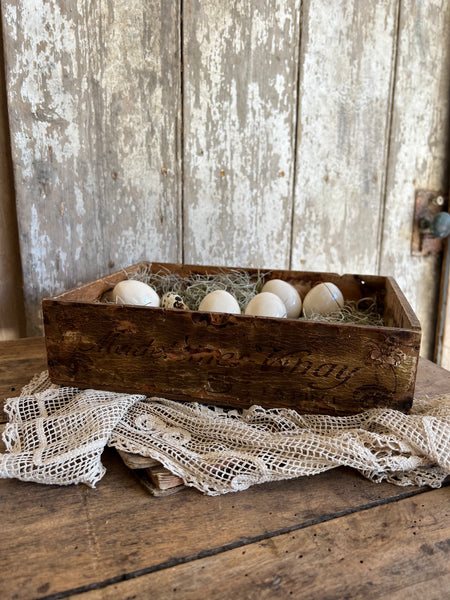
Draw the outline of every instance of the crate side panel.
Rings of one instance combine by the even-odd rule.
[[[142,393],[215,404],[246,407],[255,404],[267,407],[283,406],[310,413],[350,414],[374,406],[389,406],[407,410],[412,400],[420,337],[414,332],[385,329],[339,326],[287,320],[268,319],[216,314],[109,305],[92,305],[49,301],[44,311],[50,374],[56,383]]]
[[[389,276],[386,280],[386,307],[384,313],[384,320],[388,326],[394,326],[404,328],[414,329],[420,331],[421,329],[420,323],[418,319],[402,291],[396,281]]]

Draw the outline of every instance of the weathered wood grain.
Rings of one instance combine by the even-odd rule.
[[[447,133],[450,60],[446,42],[450,8],[449,0],[377,2],[311,0],[268,3],[253,0],[237,3],[185,1],[182,6],[174,0],[90,3],[49,0],[1,0],[5,42],[10,124],[29,335],[40,333],[40,299],[103,275],[110,265],[126,266],[142,259],[259,266],[394,275],[417,311],[424,328],[422,352],[431,358],[440,259],[410,257],[411,225],[415,188],[446,189],[448,154]]]
[[[377,302],[385,318],[385,328],[349,324],[316,322],[305,319],[274,319],[240,315],[98,303],[98,295],[108,289],[107,277],[54,298],[44,300],[43,306],[50,378],[54,383],[85,388],[94,388],[167,397],[176,400],[196,401],[210,404],[245,407],[257,404],[264,408],[283,407],[303,412],[337,415],[353,414],[369,408],[385,406],[406,412],[411,406],[420,345],[420,326],[395,283],[388,278],[348,276],[296,271],[274,271],[269,275],[288,281],[300,291],[324,279],[335,282],[347,298],[365,298],[370,294]],[[151,270],[192,276],[187,265],[151,264]],[[195,272],[212,273],[212,268],[191,267]],[[264,276],[262,270],[248,269],[248,274]],[[111,279],[126,278],[125,273],[112,274]]]
[[[180,223],[180,72],[178,3],[162,1],[103,2],[92,4],[79,0],[75,3],[50,0],[25,0],[19,4],[12,0],[2,0],[11,131],[26,304],[30,335],[41,332],[40,305],[42,297],[92,279],[109,268],[126,266],[143,258],[181,260]]]
[[[293,182],[300,5],[299,0],[279,1],[266,3],[255,0],[229,3],[216,0],[209,2],[189,1],[184,3],[183,25],[184,129],[184,237],[185,261],[192,263],[287,268],[289,262]]]
[[[450,393],[450,372],[426,359],[420,358],[416,379],[415,398],[424,398],[433,394]]]
[[[272,565],[291,568],[289,553],[295,549],[300,554],[306,545],[313,552],[314,533],[321,532],[319,554],[311,554],[314,560],[326,557],[321,573],[335,572],[323,532],[339,537],[338,549],[370,564],[359,552],[372,553],[378,570],[383,560],[376,518],[372,527],[369,515],[375,510],[398,528],[403,522],[405,532],[417,532],[426,537],[424,552],[433,548],[437,556],[417,554],[416,545],[411,560],[426,570],[426,576],[434,572],[436,587],[445,575],[445,568],[437,575],[434,564],[441,568],[439,545],[448,519],[435,504],[425,502],[430,493],[416,488],[401,488],[387,484],[374,484],[348,470],[338,469],[317,476],[252,487],[244,492],[217,497],[206,497],[193,490],[187,489],[164,499],[151,497],[136,481],[115,452],[108,449],[102,457],[108,472],[95,490],[80,486],[58,487],[19,482],[14,480],[0,480],[2,540],[2,567],[0,571],[2,598],[27,600],[59,593],[75,597],[91,586],[106,597],[127,597],[128,586],[116,588],[113,584],[129,577],[135,577],[130,583],[138,591],[155,584],[142,576],[147,572],[167,568],[176,581],[179,575],[169,567],[184,561],[188,562],[188,571],[199,572],[189,566],[208,554],[224,557],[224,573],[230,564],[226,550],[234,547],[243,561],[250,557],[253,564],[255,550],[273,551],[257,555],[261,567],[270,568],[265,557],[271,555]],[[0,342],[2,385],[13,387],[18,375],[30,379],[36,368],[28,359],[31,355],[44,359],[43,339]],[[450,373],[425,360],[420,360],[417,382],[417,395],[445,392],[450,389]],[[378,509],[374,506],[420,492],[416,502],[418,513],[397,512],[398,501]],[[389,527],[382,529],[387,537],[383,549],[396,548],[396,555],[405,561],[406,533],[392,538]],[[343,514],[358,512],[363,519],[351,523],[352,538],[341,526]],[[369,530],[376,545],[365,542]],[[206,585],[200,568],[199,586]],[[294,534],[293,546],[285,545]],[[439,499],[438,505],[445,507],[446,500]],[[436,525],[429,528],[431,514]],[[420,585],[416,577],[410,584]],[[247,581],[243,572],[241,583]],[[5,450],[0,441],[0,452]],[[435,533],[440,526],[442,534]]]
[[[450,369],[450,276],[450,246],[448,238],[444,242],[443,258],[441,268],[441,279],[440,284],[438,305],[436,317],[436,337],[433,360],[446,369]]]
[[[301,47],[299,109],[297,127],[296,178],[291,269],[330,270],[342,273],[377,273],[379,230],[382,218],[383,182],[387,148],[386,131],[389,120],[391,80],[396,41],[397,3],[386,0],[369,3],[356,0],[335,2],[306,0],[303,4]]]
[[[32,377],[47,368],[47,360],[44,338],[24,338],[17,340],[5,342],[0,342],[0,400],[17,395],[21,388],[30,381]],[[444,369],[421,357],[419,361],[416,380],[415,397],[424,397],[428,395],[450,391],[450,374],[448,370]]]
[[[440,257],[411,257],[411,244],[415,190],[424,189],[448,192],[448,137],[450,86],[450,46],[442,41],[447,38],[450,25],[450,2],[437,0],[425,3],[415,0],[404,0],[401,4],[392,119],[386,180],[386,193],[380,256],[380,272],[390,274],[396,278],[411,303],[423,326],[422,354],[431,358],[433,348],[435,320],[440,274],[439,269]]]
[[[70,596],[86,600],[111,600],[116,598],[145,597],[168,600],[182,597],[182,600],[244,598],[249,600],[294,598],[309,600],[334,600],[339,597],[360,600],[368,598],[409,598],[417,600],[424,598],[435,600],[446,598],[450,587],[450,522],[448,518],[450,510],[450,493],[446,488],[321,523],[297,531],[279,535],[216,555],[189,562],[90,592]]]
[[[13,341],[0,342],[0,422],[5,422],[6,416],[3,411],[4,399],[18,396],[23,386],[30,382],[33,376],[38,374],[47,368],[47,360],[45,348],[45,343],[43,338],[21,338]]]
[[[17,225],[13,176],[13,167],[10,152],[9,125],[6,98],[5,71],[1,68],[0,77],[0,340],[16,339],[25,333],[24,306]],[[0,60],[3,60],[3,36],[0,30]]]
[[[0,479],[0,499],[2,507],[2,568],[0,572],[0,586],[3,600],[10,600],[17,596],[24,600],[60,593],[88,586],[104,586],[111,578],[121,579],[148,569],[168,568],[172,565],[201,557],[202,553],[217,553],[228,547],[240,547],[240,555],[252,541],[264,543],[266,537],[336,517],[342,512],[360,511],[374,505],[423,491],[416,488],[403,489],[389,484],[374,484],[349,471],[340,469],[312,477],[255,486],[243,492],[216,497],[204,496],[191,488],[163,498],[152,497],[138,482],[113,451],[107,449],[102,458],[108,472],[95,490],[81,486],[55,487]]]

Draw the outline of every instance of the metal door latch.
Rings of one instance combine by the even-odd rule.
[[[443,249],[443,239],[450,235],[450,214],[447,212],[448,208],[448,197],[443,193],[426,190],[419,190],[416,192],[414,218],[411,247],[411,254],[418,256],[425,256],[433,254],[439,254]]]

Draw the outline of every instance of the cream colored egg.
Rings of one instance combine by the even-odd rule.
[[[201,302],[198,310],[204,312],[219,312],[235,314],[240,314],[241,312],[238,302],[230,293],[224,290],[216,290],[206,295]]]
[[[277,279],[267,281],[262,288],[262,292],[271,292],[278,296],[283,302],[286,308],[287,316],[289,318],[298,318],[301,312],[302,306],[302,302],[299,293],[292,285],[285,281]]]
[[[285,303],[275,294],[271,292],[261,292],[252,298],[248,304],[245,311],[245,315],[262,316],[269,317],[286,318],[287,315]]]
[[[121,281],[113,288],[112,295],[112,301],[118,304],[139,305],[146,306],[159,307],[160,303],[159,297],[155,290],[150,286],[140,281],[130,279]]]
[[[303,301],[303,313],[306,318],[314,314],[326,315],[341,309],[344,305],[344,299],[341,291],[336,285],[330,282],[324,282],[315,286],[308,292]]]
[[[168,292],[162,297],[161,302],[161,307],[164,308],[178,309],[189,310],[189,308],[184,302],[183,298],[178,294],[174,292]]]

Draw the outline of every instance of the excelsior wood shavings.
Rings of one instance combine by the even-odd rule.
[[[307,319],[310,320],[331,323],[344,323],[362,325],[383,326],[384,324],[382,317],[380,314],[375,300],[371,298],[363,298],[357,302],[353,301],[346,301],[342,308],[327,315],[323,315],[315,313],[311,314]],[[365,303],[366,307],[362,308]]]
[[[227,291],[235,297],[243,314],[247,305],[252,298],[260,292],[265,280],[271,272],[258,272],[256,276],[251,276],[248,272],[240,270],[232,270],[211,274],[191,273],[189,277],[184,277],[165,269],[153,273],[150,266],[144,266],[132,273],[126,272],[127,278],[141,281],[153,287],[161,298],[168,292],[173,292],[181,296],[190,310],[197,310],[202,300],[208,293],[220,289]],[[308,321],[376,326],[384,326],[383,318],[379,312],[376,301],[372,298],[363,298],[358,301],[346,301],[343,308],[327,315],[323,315],[314,313],[308,317]],[[103,301],[110,301],[106,293]],[[299,320],[306,320],[302,315]]]
[[[251,276],[247,271],[234,270],[212,274],[199,274],[193,273],[187,278],[174,273],[162,271],[153,274],[148,267],[129,276],[130,279],[136,279],[152,286],[161,297],[168,292],[173,292],[180,295],[191,310],[197,310],[204,297],[209,293],[219,289],[227,291],[234,296],[243,313],[250,299],[260,292],[264,278],[268,273],[261,274],[258,270],[257,276]]]

